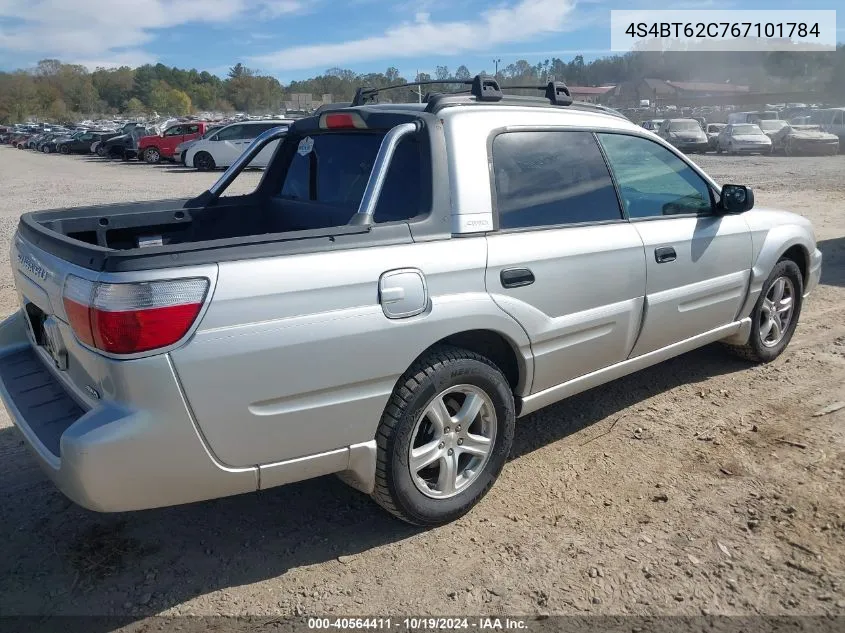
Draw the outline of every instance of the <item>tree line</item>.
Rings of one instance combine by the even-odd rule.
[[[332,68],[317,76],[283,85],[275,78],[238,63],[230,68],[225,79],[205,71],[181,69],[160,64],[89,71],[83,66],[47,59],[39,62],[35,68],[0,73],[0,123],[24,121],[31,116],[59,122],[119,114],[137,116],[155,112],[164,115],[183,115],[201,111],[240,112],[263,114],[280,112],[293,93],[311,94],[315,100],[329,93],[335,101],[349,101],[359,86],[384,87],[412,81],[468,79],[477,73],[494,74],[490,69],[471,70],[463,64],[453,70],[446,66],[437,66],[433,74],[422,73],[410,78],[401,76],[397,68],[391,67],[384,72],[363,74],[340,68]],[[748,85],[755,91],[816,91],[845,96],[845,46],[840,45],[835,52],[810,53],[806,52],[709,52],[705,55],[685,52],[634,52],[602,58],[587,62],[579,55],[568,61],[553,57],[534,63],[521,59],[496,70],[502,83],[543,83],[552,78],[578,86],[608,85],[647,77],[679,81],[727,82]],[[419,92],[399,90],[394,99],[416,99]]]

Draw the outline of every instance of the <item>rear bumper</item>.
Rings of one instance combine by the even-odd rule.
[[[804,290],[804,299],[818,286],[821,275],[823,255],[819,249],[817,249],[810,255],[810,266],[809,264],[806,284]]]
[[[19,311],[0,324],[0,398],[44,471],[63,493],[83,507],[100,512],[126,511],[181,504],[257,490],[258,480],[257,468],[232,469],[219,464],[207,450],[189,412],[167,355],[129,361],[114,361],[68,345],[71,359],[81,358],[77,354],[90,354],[84,365],[95,374],[108,377],[94,386],[103,399],[87,397],[50,363],[48,355],[31,344],[23,313]],[[132,402],[152,403],[150,408],[137,408]]]

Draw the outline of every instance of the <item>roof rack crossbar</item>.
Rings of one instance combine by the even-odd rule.
[[[374,97],[382,91],[419,86],[440,85],[458,85],[471,86],[470,92],[478,101],[499,101],[503,96],[497,80],[487,75],[477,75],[471,79],[459,79],[455,78],[439,80],[431,80],[412,82],[379,88],[372,88],[362,87],[357,89],[351,106],[359,106],[374,101]]]

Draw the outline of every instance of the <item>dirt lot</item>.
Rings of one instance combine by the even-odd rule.
[[[174,508],[120,515],[95,515],[71,504],[45,479],[3,410],[0,430],[0,614],[124,614],[138,619],[151,614],[377,614],[798,614],[845,613],[845,410],[814,417],[815,413],[845,396],[845,158],[707,157],[696,158],[717,180],[753,185],[759,204],[795,210],[813,219],[825,261],[822,284],[806,306],[789,351],[769,366],[750,366],[711,346],[591,391],[526,418],[518,426],[513,455],[493,491],[468,517],[440,529],[420,532],[389,517],[365,497],[331,477],[245,496]],[[51,207],[196,194],[216,177],[170,166],[112,163],[81,157],[48,156],[0,147],[0,312],[5,315],[16,309],[8,262],[8,242],[21,212]],[[259,175],[249,174],[243,187],[253,186]]]

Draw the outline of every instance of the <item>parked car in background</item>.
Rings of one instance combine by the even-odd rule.
[[[10,140],[10,145],[11,145],[18,149],[25,149],[26,145],[28,141],[33,135],[28,133],[23,133],[12,136]]]
[[[56,141],[59,139],[69,138],[68,131],[62,130],[64,131],[54,131],[43,136],[34,147],[35,150],[45,153],[52,153],[56,151]]]
[[[136,124],[130,124],[131,128],[126,126],[124,132],[102,143],[98,148],[97,155],[101,155],[100,151],[102,150],[102,156],[114,158],[121,158],[127,160],[136,156],[138,140],[144,136],[149,136],[157,133],[154,127],[146,127]]]
[[[91,131],[86,131],[69,139],[60,141],[57,148],[59,152],[64,154],[79,153],[90,153],[92,144],[96,142],[100,142],[104,139],[111,138],[117,134],[113,132]]]
[[[822,131],[836,135],[839,139],[840,143],[840,151],[845,150],[845,107],[820,109],[811,113],[810,118],[810,124],[819,125]]]
[[[130,132],[138,127],[144,127],[143,124],[135,122],[128,122],[118,132],[118,134],[100,144],[97,148],[97,155],[102,157],[117,158],[123,157],[125,148],[131,145]],[[150,134],[155,134],[154,128],[151,128]]]
[[[666,140],[681,151],[692,152],[699,152],[704,153],[708,148],[708,138],[698,122],[694,119],[667,119],[662,122],[657,132],[658,136]]]
[[[730,113],[728,117],[728,124],[741,123],[755,123],[761,120],[772,119],[779,119],[778,111],[771,110],[769,111],[739,112]]]
[[[748,153],[769,154],[772,149],[772,141],[761,129],[758,124],[740,123],[738,124],[728,124],[718,137],[716,149],[717,153],[728,152],[729,154]]]
[[[770,139],[785,127],[788,127],[788,122],[780,119],[768,119],[759,121],[757,124],[760,128]]]
[[[214,125],[207,128],[205,132],[202,136],[192,139],[184,141],[178,145],[174,151],[172,161],[186,165],[185,159],[187,150],[200,140],[209,137],[224,126],[221,125]]]
[[[141,137],[138,144],[139,157],[151,164],[159,163],[163,159],[169,160],[173,159],[176,148],[180,143],[198,138],[204,134],[209,126],[207,122],[191,122],[187,123],[178,123],[167,128],[160,134]]]
[[[817,125],[787,125],[772,136],[773,152],[781,152],[788,156],[797,155],[834,155],[840,152],[841,142],[836,135],[822,131],[821,127]]]
[[[185,164],[194,167],[201,171],[206,171],[231,165],[243,152],[246,148],[259,134],[275,127],[285,127],[291,124],[291,120],[260,120],[256,121],[245,121],[231,124],[222,128],[208,137],[200,140],[186,151]],[[263,149],[251,162],[249,166],[258,168],[267,166],[279,141],[274,141]]]
[[[642,121],[641,126],[642,128],[652,131],[656,131],[664,121],[663,119],[654,119],[650,120]]]
[[[705,133],[708,140],[708,149],[711,151],[715,151],[719,134],[728,125],[724,123],[710,123],[706,125]]]

